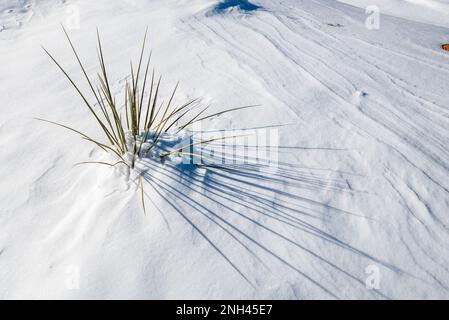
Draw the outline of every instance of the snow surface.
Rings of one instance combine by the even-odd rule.
[[[382,14],[388,14],[426,23],[449,27],[449,0],[339,0],[339,1],[363,8],[367,8],[370,6],[377,6]]]
[[[224,6],[215,0],[105,0],[89,1],[1,0],[0,5],[0,177],[0,298],[199,298],[348,299],[449,298],[449,54],[440,49],[442,43],[449,43],[448,1],[436,0],[407,1],[321,0],[261,0]],[[238,115],[226,115],[204,123],[205,129],[236,129],[280,125],[279,170],[253,166],[231,170],[204,169],[182,170],[170,165],[154,164],[146,177],[147,215],[142,214],[138,186],[124,178],[118,171],[105,166],[73,166],[76,162],[101,160],[102,151],[62,129],[34,120],[40,117],[69,124],[95,135],[97,128],[74,91],[39,46],[46,46],[77,80],[83,79],[59,28],[75,12],[79,13],[80,29],[69,30],[90,73],[96,72],[95,27],[101,32],[114,91],[119,91],[127,72],[129,58],[137,56],[145,27],[149,26],[154,62],[165,79],[162,95],[168,95],[172,84],[181,81],[177,103],[200,95],[214,109],[258,103],[263,105],[259,112],[239,111]],[[365,29],[366,3],[384,6],[379,30]],[[379,269],[379,290],[369,290],[366,285],[370,270]]]

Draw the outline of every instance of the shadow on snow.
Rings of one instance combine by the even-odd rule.
[[[274,248],[262,243],[259,238],[241,225],[250,224],[253,231],[269,233],[273,237],[310,256],[361,288],[365,288],[365,279],[361,278],[321,255],[292,237],[286,234],[286,228],[303,233],[373,262],[400,274],[410,274],[357,248],[316,226],[313,222],[322,222],[326,214],[345,215],[363,219],[369,218],[346,211],[301,195],[301,190],[337,192],[354,192],[346,183],[337,179],[330,179],[315,173],[311,174],[287,163],[279,163],[276,170],[261,164],[187,166],[176,166],[170,163],[162,164],[149,160],[148,171],[142,174],[145,180],[164,201],[183,219],[252,287],[257,287],[251,280],[248,272],[239,268],[237,259],[230,258],[199,224],[210,223],[222,232],[265,267],[268,268],[256,251],[263,252],[286,267],[292,270],[333,298],[342,298],[338,293],[325,286],[322,279],[313,278],[288,259],[275,252]],[[371,290],[371,294],[383,298],[389,298],[379,290]],[[271,200],[266,194],[274,195]],[[199,223],[192,220],[203,220]],[[325,280],[331,281],[333,277]]]

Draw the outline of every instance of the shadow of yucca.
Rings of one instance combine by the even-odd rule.
[[[244,270],[239,258],[245,252],[251,256],[264,268],[273,272],[263,259],[261,253],[270,257],[296,273],[333,298],[342,298],[339,293],[323,284],[339,275],[361,288],[365,288],[365,281],[326,257],[320,252],[292,237],[290,233],[312,237],[331,246],[348,252],[352,255],[361,257],[401,274],[406,273],[396,267],[354,247],[319,227],[325,212],[337,215],[347,215],[362,219],[368,218],[337,208],[302,195],[305,191],[354,192],[343,181],[301,171],[296,166],[286,163],[281,163],[275,168],[254,163],[238,165],[175,165],[168,163],[148,165],[149,170],[143,174],[143,178],[150,187],[151,194],[156,194],[172,209],[171,213],[177,214],[183,219],[250,285],[256,289],[257,285],[251,277],[252,270]],[[259,233],[265,233],[307,255],[317,263],[325,265],[336,273],[329,279],[317,279],[308,274],[293,262],[276,252],[276,245],[265,244]],[[221,248],[219,241],[214,241],[211,236],[218,230],[223,233],[230,241],[235,243],[236,254],[233,258]],[[377,289],[371,293],[379,298],[389,298]],[[215,227],[211,228],[202,227],[209,223]],[[253,226],[248,229],[245,225]]]

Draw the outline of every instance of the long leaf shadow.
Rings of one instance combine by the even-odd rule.
[[[300,195],[300,189],[315,190],[328,188],[334,192],[344,192],[351,191],[348,186],[337,179],[320,178],[317,174],[309,175],[294,169],[291,165],[281,164],[274,171],[262,164],[226,165],[175,165],[169,162],[162,164],[148,159],[147,171],[143,173],[144,179],[154,190],[178,214],[203,238],[207,241],[222,258],[248,283],[255,288],[256,286],[245,271],[238,267],[238,263],[227,256],[219,246],[186,212],[199,214],[228,235],[238,245],[254,257],[266,268],[270,269],[258,255],[255,249],[262,251],[305,278],[332,298],[340,298],[338,294],[325,286],[320,279],[315,279],[286,259],[277,254],[274,249],[264,244],[234,221],[239,219],[256,227],[308,254],[342,275],[359,286],[365,287],[365,281],[284,233],[273,225],[266,223],[267,219],[331,244],[383,266],[395,272],[412,276],[407,272],[354,247],[305,220],[322,219],[323,210],[337,214],[354,216],[363,219],[367,218]],[[371,290],[372,295],[385,299],[390,298],[379,290]],[[267,192],[283,199],[282,201],[274,201],[265,196]],[[285,191],[275,187],[280,185],[294,188],[295,192]],[[241,240],[237,235],[254,245],[254,249],[248,244]]]

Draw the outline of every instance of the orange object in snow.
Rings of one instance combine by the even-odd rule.
[[[443,44],[442,47],[443,50],[449,51],[449,44]]]

